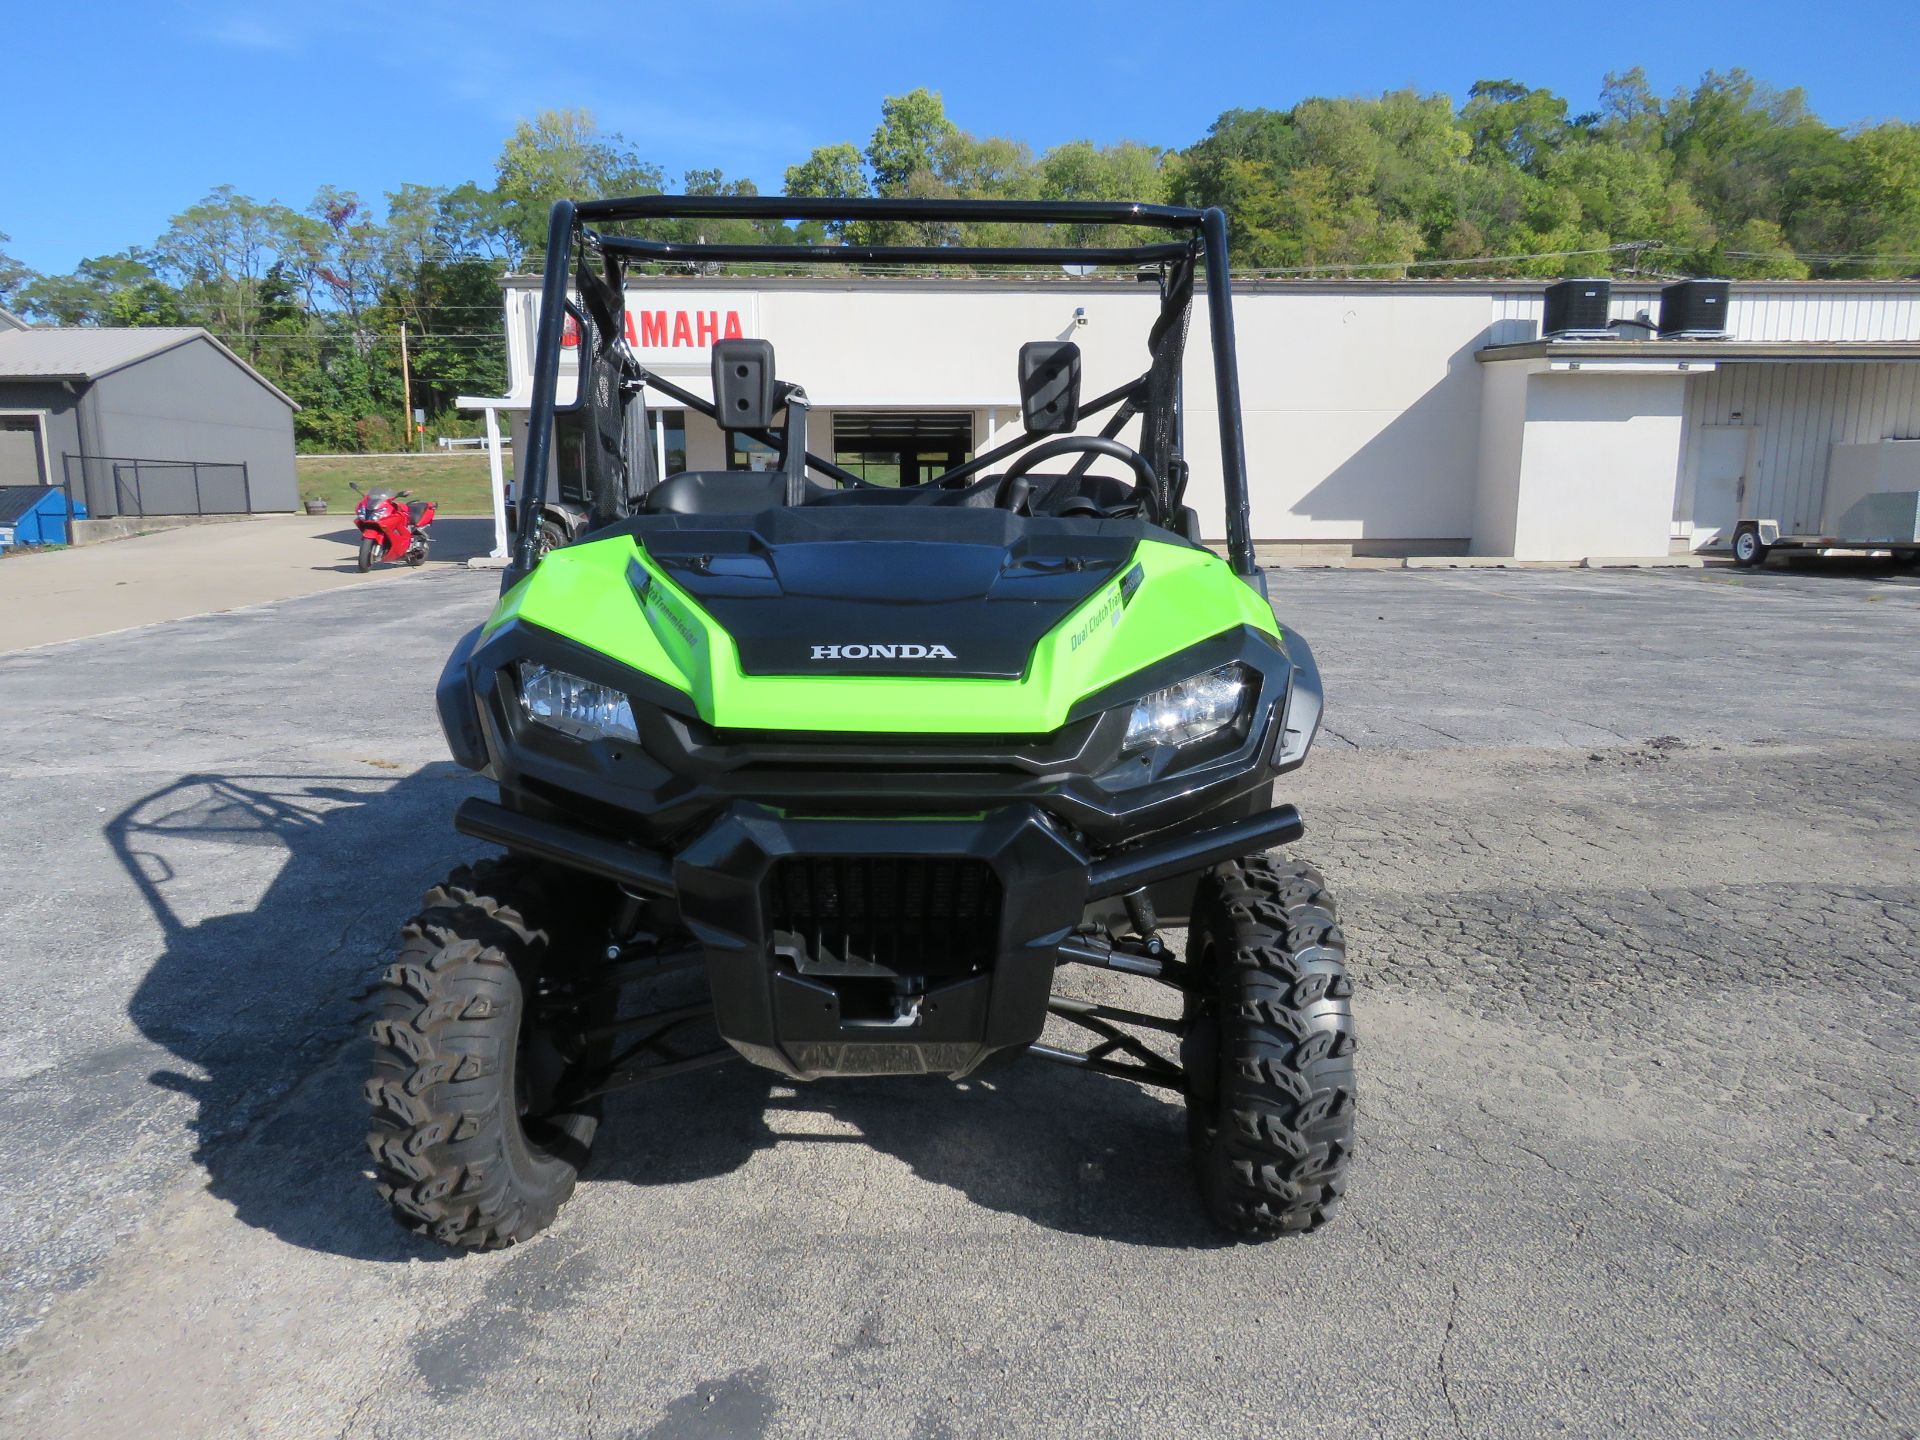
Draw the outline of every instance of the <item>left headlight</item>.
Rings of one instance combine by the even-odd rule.
[[[1246,668],[1236,662],[1195,676],[1141,698],[1133,707],[1122,751],[1131,752],[1165,746],[1179,747],[1211,736],[1235,723],[1252,689]]]
[[[520,702],[529,720],[581,739],[621,739],[637,743],[639,738],[629,698],[619,691],[535,662],[521,661],[518,668]]]

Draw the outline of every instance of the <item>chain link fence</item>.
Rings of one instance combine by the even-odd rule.
[[[253,497],[246,463],[160,460],[146,458],[67,455],[62,456],[64,485],[70,497],[81,501],[93,517],[130,516],[135,517],[253,513]]]

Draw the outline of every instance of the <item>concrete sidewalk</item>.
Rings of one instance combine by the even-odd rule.
[[[415,572],[400,564],[384,564],[363,575],[356,570],[358,535],[349,516],[262,516],[225,524],[184,527],[94,546],[17,556],[0,561],[0,653],[356,585],[395,583]],[[429,570],[460,564],[491,549],[492,525],[486,518],[447,518],[434,522]]]

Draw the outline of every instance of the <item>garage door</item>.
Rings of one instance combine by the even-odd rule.
[[[0,417],[0,485],[26,485],[46,483],[39,450],[39,426],[34,417]]]

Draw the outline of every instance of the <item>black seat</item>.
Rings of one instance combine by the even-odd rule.
[[[719,471],[711,472],[683,472],[660,483],[646,495],[644,507],[648,513],[699,514],[753,514],[785,503],[786,476],[779,472],[745,471]]]
[[[411,525],[416,529],[420,526],[428,503],[424,501],[410,501],[407,505]]]

